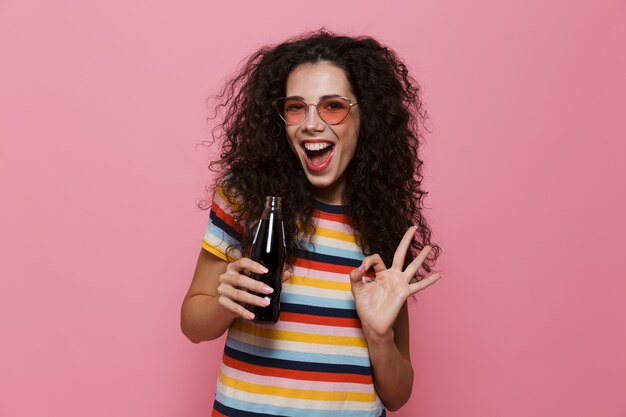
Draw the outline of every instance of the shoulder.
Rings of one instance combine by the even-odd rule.
[[[213,200],[215,201],[223,207],[230,207],[234,211],[239,211],[242,206],[241,199],[237,190],[234,186],[231,180],[233,175],[227,174],[220,178],[218,178],[213,186]]]
[[[241,221],[239,221],[238,210],[239,205],[237,200],[228,194],[220,184],[214,187],[212,203],[211,202],[208,224],[203,237],[202,247],[213,254],[226,261],[231,261],[241,256],[238,251],[243,235],[244,227]],[[230,253],[231,248],[234,252]]]

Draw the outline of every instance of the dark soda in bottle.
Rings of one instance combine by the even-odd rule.
[[[257,227],[251,250],[250,258],[268,268],[268,273],[264,274],[251,273],[251,277],[260,281],[274,289],[272,294],[253,294],[267,299],[271,302],[266,308],[248,304],[244,307],[255,314],[254,322],[275,323],[279,320],[280,308],[280,296],[282,285],[281,278],[286,255],[285,237],[281,211],[281,198],[273,196],[266,197],[264,210]]]

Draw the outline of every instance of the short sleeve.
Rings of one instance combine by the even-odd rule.
[[[210,210],[208,225],[205,231],[201,244],[204,249],[227,262],[231,262],[241,257],[240,246],[243,230],[242,225],[236,222],[233,215],[234,209],[234,202],[225,195],[221,187],[217,187],[213,199]],[[227,252],[229,247],[232,248]]]

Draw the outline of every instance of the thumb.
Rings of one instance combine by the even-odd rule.
[[[365,265],[362,263],[359,267],[359,268],[352,270],[349,275],[350,277],[351,283],[353,287],[361,287],[363,284],[363,277],[365,273]]]
[[[291,278],[293,275],[293,271],[291,267],[288,267],[283,270],[282,276],[281,278],[282,282],[284,282]]]

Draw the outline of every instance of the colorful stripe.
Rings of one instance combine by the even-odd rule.
[[[370,417],[374,416],[385,417],[385,411],[380,402],[376,403],[374,407],[364,407],[364,403],[358,403],[351,407],[349,403],[341,403],[345,407],[341,410],[330,408],[335,404],[323,402],[317,404],[309,402],[302,404],[300,408],[293,407],[299,405],[297,401],[293,401],[292,406],[288,407],[277,406],[271,397],[251,394],[245,395],[239,398],[238,392],[229,390],[218,383],[218,389],[216,393],[214,410],[229,413],[227,414],[221,414],[231,417],[264,417],[268,416],[277,417],[285,416],[308,417],[327,417],[331,416],[350,417]],[[224,391],[230,393],[230,396],[223,395]]]
[[[305,352],[304,353],[299,350],[293,349],[279,349],[274,347],[268,348],[257,345],[253,345],[240,341],[233,337],[227,339],[226,346],[236,351],[246,352],[260,357],[280,359],[292,361],[297,361],[330,364],[343,364],[364,367],[370,366],[369,358],[367,355],[363,356],[351,355],[340,355],[335,352],[331,354],[318,353],[317,351]],[[302,346],[298,344],[292,344],[296,346]]]

